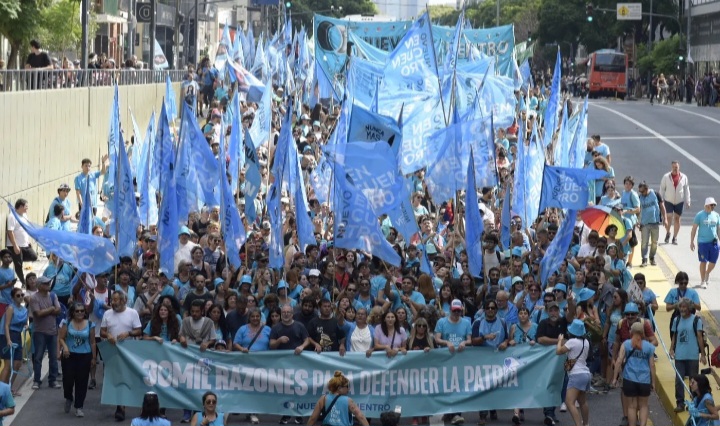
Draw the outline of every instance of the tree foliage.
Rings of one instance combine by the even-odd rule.
[[[300,26],[303,24],[310,34],[312,33],[312,25],[314,13],[341,18],[346,15],[367,14],[371,15],[378,13],[374,3],[370,0],[292,0],[291,10],[293,27],[299,30]]]
[[[663,73],[667,75],[672,74],[678,74],[678,58],[682,44],[679,36],[675,35],[673,37],[654,43],[652,51],[648,54],[643,54],[638,60],[638,66],[642,75],[650,72],[657,74]],[[645,52],[644,47],[641,52]]]
[[[38,36],[44,47],[48,51],[61,53],[69,50],[75,52],[79,50],[82,36],[82,27],[80,19],[80,2],[73,0],[58,0],[49,7],[42,11],[43,28]]]
[[[20,0],[0,0],[0,15],[6,15],[12,19],[16,18],[18,13],[20,10]]]
[[[10,57],[8,65],[8,69],[16,68],[19,64],[16,61],[16,57],[22,52],[28,51],[28,45],[29,41],[36,37],[43,26],[42,11],[50,5],[51,0],[18,0],[19,8],[14,18],[10,14],[0,13],[0,32],[8,41],[10,45]],[[20,62],[24,63],[24,58],[20,58]],[[0,0],[0,2],[7,2],[7,0]]]

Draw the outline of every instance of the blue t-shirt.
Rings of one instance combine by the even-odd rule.
[[[632,349],[631,338],[622,343],[625,350],[626,363],[623,372],[623,378],[638,383],[651,384],[650,360],[653,356],[656,348],[649,342],[645,340],[642,341],[642,350]]]
[[[165,342],[170,341],[168,333],[168,328],[166,323],[162,323],[160,333],[158,337],[161,337]],[[148,322],[145,327],[142,334],[146,335],[151,336],[151,322]]]
[[[595,196],[597,197],[601,197],[603,193],[603,188],[605,181],[606,180],[601,179],[597,179],[594,181],[595,187]],[[614,173],[614,169],[610,166],[609,169],[606,173],[606,178],[614,178],[615,174]]]
[[[720,222],[720,214],[714,211],[708,213],[703,210],[696,214],[693,222],[697,227],[697,239],[698,243],[710,243],[718,239],[717,230],[718,225]]]
[[[672,288],[668,293],[664,299],[664,303],[669,304],[674,304],[678,303],[680,299],[684,298],[688,298],[695,304],[700,304],[699,296],[696,290],[690,288],[686,288],[684,292],[681,292],[679,288]]]
[[[400,307],[405,307],[410,310],[410,306],[406,306],[406,305],[401,299],[401,294],[397,290],[393,289],[393,294],[395,295],[395,299],[393,302],[391,309],[393,311]],[[423,295],[417,291],[413,291],[409,297],[411,301],[418,304],[425,305],[425,300]],[[407,313],[411,315],[410,311]]]
[[[538,324],[530,322],[531,325],[527,333],[521,328],[520,323],[515,326],[514,334],[511,338],[518,344],[523,344],[527,343],[532,340],[536,340],[536,336],[537,332]]]
[[[76,330],[73,326],[72,321],[66,323],[67,332],[65,341],[71,353],[82,353],[84,354],[91,353],[91,346],[89,342],[90,330],[94,325],[89,320],[86,327],[82,330]]]
[[[640,222],[642,225],[653,224],[661,223],[660,213],[661,214],[660,208],[658,203],[658,199],[655,193],[651,188],[646,196],[639,195],[641,209]]]
[[[16,278],[15,275],[14,269],[10,268],[6,268],[0,267],[0,285],[4,285]],[[2,299],[0,302],[8,305],[12,303],[12,298],[11,293],[13,289],[13,286],[8,286],[10,287],[0,290],[0,298]]]
[[[73,283],[72,281],[75,274],[73,268],[68,264],[63,262],[59,270],[54,263],[50,263],[44,271],[42,275],[51,279],[55,278],[55,284],[52,289],[52,293],[54,293],[58,296],[68,296],[71,294]]]
[[[13,304],[13,316],[9,327],[10,331],[21,332],[23,328],[27,325],[28,321],[28,311],[26,307],[22,306],[18,306]],[[0,321],[0,335],[4,335],[5,331],[5,327],[6,315],[3,315]]]
[[[472,334],[472,327],[469,319],[463,317],[456,323],[451,322],[448,317],[442,317],[436,325],[435,333],[440,333],[442,340],[447,340],[457,347],[461,343],[467,340],[467,336]]]
[[[64,208],[63,215],[67,216],[71,214],[71,204],[69,199],[62,200],[57,196],[52,202],[49,209],[48,217],[50,218],[54,217],[53,211],[56,204],[61,204]],[[59,229],[66,231],[70,231],[70,220],[66,221],[61,221],[61,228]]]
[[[100,171],[96,171],[94,172],[89,172],[87,176],[86,176],[81,173],[75,177],[74,182],[74,189],[80,191],[84,197],[86,187],[86,183],[89,177],[90,190],[90,194],[91,202],[93,207],[97,207],[97,203],[98,199],[97,195],[97,180],[101,175]]]
[[[270,336],[271,328],[268,326],[263,326],[259,332],[260,334],[250,348],[249,346],[255,336],[251,331],[247,324],[240,327],[240,328],[235,335],[234,342],[245,348],[249,349],[249,352],[265,351],[269,350]]]
[[[634,209],[640,206],[640,200],[637,192],[631,189],[630,191],[623,191],[621,198],[621,201],[623,208],[625,211]],[[632,213],[623,213],[623,216],[629,219],[634,226],[637,222],[637,215]]]
[[[703,326],[702,319],[698,317],[697,326],[696,330],[692,329],[695,315],[691,314],[688,318],[682,318],[681,316],[675,317],[671,325],[671,332],[676,333],[675,360],[692,360],[697,361],[699,354],[699,347],[697,337],[695,331],[699,331],[703,330]]]
[[[505,322],[501,319],[496,317],[496,320],[490,321],[485,318],[475,321],[472,326],[472,337],[475,338],[488,335],[489,334],[495,334],[494,339],[484,339],[482,346],[497,348],[503,341],[507,339],[508,333],[506,329]]]
[[[344,426],[352,426],[353,423],[350,418],[349,411],[349,397],[342,395],[338,396],[331,393],[327,393],[324,404],[326,410],[332,403],[332,407],[323,421],[321,425]]]
[[[0,410],[8,408],[12,408],[15,407],[15,402],[13,398],[10,386],[4,382],[0,382]],[[3,417],[0,417],[0,426],[2,426],[3,422]]]
[[[208,423],[208,426],[224,426],[224,413],[218,411],[216,419]],[[198,425],[202,424],[203,415],[202,412],[198,412],[197,415],[196,424]]]
[[[152,420],[139,417],[135,417],[131,422],[131,426],[171,426],[171,422],[167,419],[161,417],[157,417]]]

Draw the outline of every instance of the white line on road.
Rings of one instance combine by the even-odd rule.
[[[609,140],[637,140],[654,139],[658,138],[654,136],[612,136],[608,137],[606,136],[602,136],[602,141]],[[718,139],[718,136],[691,136],[685,135],[683,136],[666,136],[667,138],[678,139]]]
[[[638,121],[628,116],[613,110],[613,109],[595,104],[591,104],[591,106],[603,109],[616,115],[630,122],[640,128],[651,134],[669,146],[677,151],[699,167],[707,173],[717,181],[720,182],[720,175],[687,151],[664,136]]]
[[[720,120],[698,113],[690,111],[689,111],[685,109],[673,106],[667,106],[665,107],[669,108],[689,114],[701,117],[714,122],[718,124],[720,124]]]

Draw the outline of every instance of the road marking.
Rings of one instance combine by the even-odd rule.
[[[611,136],[609,137],[605,136],[601,136],[603,141],[608,140],[633,140],[658,139],[654,136]],[[678,139],[717,139],[717,136],[689,136],[685,135],[683,136],[666,136],[667,138]]]
[[[696,157],[666,137],[660,134],[649,127],[634,119],[621,113],[617,112],[610,108],[594,104],[590,104],[592,106],[603,109],[616,115],[630,122],[640,128],[653,135],[658,139],[677,151],[699,167],[720,183],[720,175]]]
[[[718,124],[720,124],[720,120],[710,117],[706,116],[702,114],[686,110],[685,109],[673,106],[667,106],[665,107],[669,108],[689,114],[701,117],[714,122]]]

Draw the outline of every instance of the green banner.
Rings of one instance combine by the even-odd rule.
[[[559,405],[563,374],[562,363],[565,358],[555,355],[555,348],[541,345],[512,347],[502,352],[486,348],[469,348],[460,353],[450,354],[447,349],[436,349],[429,352],[415,351],[389,359],[382,353],[376,353],[367,359],[364,353],[347,353],[343,358],[336,353],[317,354],[310,351],[297,356],[290,351],[269,351],[246,354],[208,351],[200,352],[198,348],[144,341],[124,341],[115,346],[105,342],[98,344],[106,367],[101,403],[112,405],[141,406],[144,393],[151,390],[157,393],[162,407],[173,408],[201,409],[201,396],[206,390],[218,394],[219,410],[225,412],[306,416],[311,413],[317,400],[326,390],[326,385],[335,370],[341,370],[350,380],[350,396],[370,418],[399,405],[403,406],[403,415],[420,416],[452,412],[494,409],[535,408]]]

